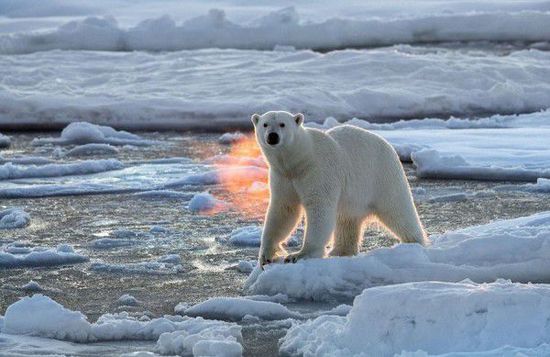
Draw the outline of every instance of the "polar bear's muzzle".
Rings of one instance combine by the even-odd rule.
[[[271,145],[273,146],[278,144],[280,140],[280,139],[279,135],[275,132],[272,132],[268,134],[266,140],[267,144]]]

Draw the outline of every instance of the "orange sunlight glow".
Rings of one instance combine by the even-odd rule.
[[[267,166],[262,156],[259,148],[253,135],[248,135],[230,145],[230,151],[220,162],[216,164],[222,189],[235,210],[250,218],[261,216],[265,213],[265,209],[269,200],[268,175]]]

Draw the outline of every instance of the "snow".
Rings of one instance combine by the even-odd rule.
[[[256,266],[257,265],[257,261],[253,260],[254,261],[246,260],[242,260],[238,262],[237,266],[237,270],[240,272],[248,274],[252,272]]]
[[[445,233],[439,236],[432,236],[432,246],[424,248],[417,244],[399,244],[390,248],[381,248],[353,257],[334,257],[326,259],[312,259],[300,261],[295,264],[273,264],[266,266],[264,271],[257,268],[252,272],[244,288],[251,293],[271,295],[282,293],[292,298],[326,301],[351,298],[358,295],[366,288],[383,285],[422,281],[457,282],[468,278],[478,283],[495,281],[499,278],[510,279],[517,282],[541,282],[550,281],[548,257],[550,244],[550,212],[543,212],[530,216],[507,220],[499,220],[488,224]]]
[[[296,318],[300,315],[291,311],[287,308],[279,303],[267,301],[261,301],[238,297],[234,298],[228,297],[214,297],[184,310],[184,314],[188,316],[200,316],[209,319],[213,319],[233,321],[240,321],[247,315],[255,316],[264,320],[280,320],[290,318]]]
[[[476,121],[465,119],[450,119],[445,121],[438,119],[404,121],[388,124],[375,124],[355,119],[343,123],[374,131],[392,144],[403,161],[412,161],[416,168],[417,176],[424,178],[494,180],[511,181],[535,181],[539,178],[550,178],[550,143],[547,139],[550,135],[550,111],[536,113],[508,116],[498,115]],[[313,125],[322,129],[332,128],[341,124],[336,121],[328,119],[323,125]]]
[[[307,51],[283,52],[249,51],[211,49],[195,51],[149,53],[139,52],[120,53],[75,51],[71,52],[53,51],[37,53],[30,56],[0,56],[0,75],[7,90],[0,91],[0,124],[23,128],[48,126],[61,127],[73,121],[87,121],[131,129],[205,129],[218,131],[229,126],[242,129],[251,129],[250,113],[279,109],[305,112],[307,121],[320,121],[330,115],[344,120],[354,117],[384,119],[420,118],[445,115],[482,116],[488,113],[525,113],[547,108],[550,101],[550,70],[547,65],[550,55],[549,51],[527,50],[514,51],[506,55],[484,51],[402,46],[365,50],[348,50],[325,53]],[[100,132],[94,130],[95,136],[83,138],[106,143]],[[56,67],[54,72],[45,70],[39,75],[27,68],[47,68]],[[63,143],[65,138],[36,141]],[[81,88],[76,92],[67,93],[66,87]],[[185,90],[173,83],[186,83]]]
[[[109,144],[97,144],[94,143],[90,144],[79,145],[67,151],[65,155],[69,157],[76,156],[81,156],[102,155],[115,155],[119,153],[119,150],[115,147]]]
[[[413,352],[419,350],[432,354],[451,352],[467,352],[492,350],[507,345],[523,348],[535,348],[550,340],[550,330],[546,327],[550,306],[550,286],[512,283],[508,281],[500,280],[490,284],[478,284],[468,281],[458,283],[424,282],[401,284],[367,289],[354,300],[353,307],[347,317],[323,316],[305,323],[294,325],[282,340],[281,349],[283,353],[311,356],[316,355],[351,356],[365,353],[384,356],[397,354],[406,351]]]
[[[0,268],[38,267],[60,265],[75,264],[87,261],[89,258],[76,252],[71,246],[64,244],[58,245],[57,248],[48,248],[39,246],[32,247],[23,242],[14,242],[2,246],[0,250]]]
[[[23,228],[29,225],[31,218],[29,214],[20,208],[11,208],[4,210],[0,211],[0,229],[10,229]]]
[[[226,206],[225,202],[215,198],[213,195],[208,192],[201,192],[193,196],[188,205],[189,210],[194,213],[208,214],[218,212],[224,209]]]
[[[153,141],[143,139],[137,135],[124,131],[118,131],[108,126],[95,125],[87,122],[75,122],[69,124],[63,129],[59,138],[42,138],[33,140],[33,145],[37,146],[47,144],[68,145],[73,144],[77,145],[99,143],[111,145],[125,145],[144,146],[153,145]],[[94,146],[81,147],[79,151],[84,153],[88,150],[96,150],[98,149],[105,150],[106,146],[99,146]],[[108,149],[112,152],[111,148]]]
[[[76,342],[91,342],[129,340],[157,340],[157,350],[162,354],[190,354],[195,348],[199,351],[204,351],[210,349],[217,350],[225,341],[230,351],[235,351],[242,341],[241,328],[234,324],[225,322],[177,316],[167,316],[146,321],[139,321],[125,313],[101,315],[96,323],[90,323],[82,313],[67,309],[50,298],[40,294],[36,294],[31,297],[26,297],[9,306],[4,317],[1,337],[15,335],[36,336]]]
[[[0,165],[0,180],[27,178],[52,177],[89,174],[122,169],[123,165],[120,161],[113,159],[103,159],[101,160],[89,160],[71,163],[38,165],[15,165],[11,163]]]
[[[124,274],[154,274],[152,275],[177,274],[181,273],[185,270],[181,264],[181,259],[175,259],[174,255],[167,255],[161,257],[156,260],[133,263],[113,263],[95,262],[91,264],[90,269],[95,272],[101,273]]]
[[[207,14],[192,18],[179,25],[169,16],[145,19],[134,27],[122,28],[113,17],[90,17],[65,23],[54,30],[0,36],[0,54],[28,53],[55,49],[74,50],[124,51],[160,51],[191,50],[205,48],[229,48],[271,50],[278,46],[328,50],[355,47],[366,47],[390,45],[397,43],[417,43],[451,41],[547,41],[550,34],[545,25],[550,19],[546,12],[537,10],[508,12],[496,11],[475,13],[467,12],[419,16],[410,18],[372,18],[354,19],[330,18],[323,21],[301,22],[299,14],[294,7],[287,7],[268,13],[263,13],[251,24],[235,23],[228,19],[223,9],[210,9]]]

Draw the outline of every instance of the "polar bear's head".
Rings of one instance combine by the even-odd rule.
[[[274,150],[288,146],[293,144],[297,134],[301,130],[304,119],[304,115],[300,113],[294,115],[285,111],[270,111],[261,115],[257,114],[253,114],[251,118],[255,128],[256,138],[259,145],[265,150]]]

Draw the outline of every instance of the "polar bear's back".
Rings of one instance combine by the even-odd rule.
[[[347,125],[342,125],[327,131],[326,134],[336,141],[352,159],[359,159],[361,163],[367,157],[369,162],[373,163],[379,159],[388,160],[399,160],[397,154],[393,148],[385,139],[378,135],[363,129]]]

